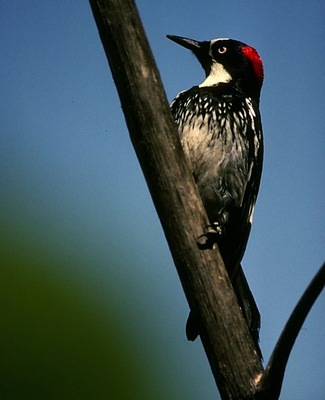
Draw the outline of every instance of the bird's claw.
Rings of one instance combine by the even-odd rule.
[[[201,249],[212,249],[217,242],[218,238],[222,235],[222,229],[221,225],[217,222],[214,223],[209,225],[205,228],[207,230],[201,235],[200,235],[197,241],[198,247]]]

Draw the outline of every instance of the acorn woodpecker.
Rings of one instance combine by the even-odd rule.
[[[212,227],[215,232],[216,240],[235,291],[240,306],[254,341],[258,346],[260,323],[260,315],[240,264],[245,251],[252,223],[253,213],[261,178],[263,155],[263,140],[259,106],[260,94],[264,75],[262,62],[256,50],[250,46],[238,41],[226,38],[215,39],[201,42],[183,37],[167,35],[169,39],[192,51],[204,69],[206,77],[202,83],[178,94],[170,106],[177,125],[181,141],[189,167],[193,175]],[[200,328],[194,315],[190,313],[186,329],[188,340],[194,340],[200,334]]]

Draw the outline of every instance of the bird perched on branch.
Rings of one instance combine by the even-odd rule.
[[[201,42],[183,37],[167,35],[169,39],[192,51],[204,69],[206,77],[202,83],[178,94],[170,106],[177,125],[184,152],[197,186],[211,224],[208,235],[212,235],[217,243],[235,291],[240,306],[254,341],[258,346],[260,323],[260,315],[240,264],[245,251],[251,227],[254,209],[261,178],[263,155],[263,142],[259,103],[264,74],[262,61],[254,48],[236,40],[224,38]],[[200,327],[191,311],[187,325],[187,338],[194,341],[200,332]]]

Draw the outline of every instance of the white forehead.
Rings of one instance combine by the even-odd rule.
[[[227,41],[231,39],[229,38],[216,38],[218,39],[214,39],[210,41],[210,47],[215,43],[219,41]]]

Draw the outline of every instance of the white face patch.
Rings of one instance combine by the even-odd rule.
[[[232,78],[230,74],[226,71],[222,64],[220,64],[215,61],[213,61],[213,62],[209,76],[198,86],[200,87],[217,85],[220,83],[226,83],[232,80]],[[212,51],[211,49],[214,44],[219,41],[225,41],[230,40],[227,38],[217,38],[219,39],[215,39],[211,40],[210,45],[210,49],[209,53],[211,57],[212,58],[213,58]]]
[[[198,86],[200,87],[217,85],[220,83],[226,83],[231,81],[232,79],[231,75],[226,71],[222,64],[218,63],[214,61],[212,65],[211,70],[209,76]]]

